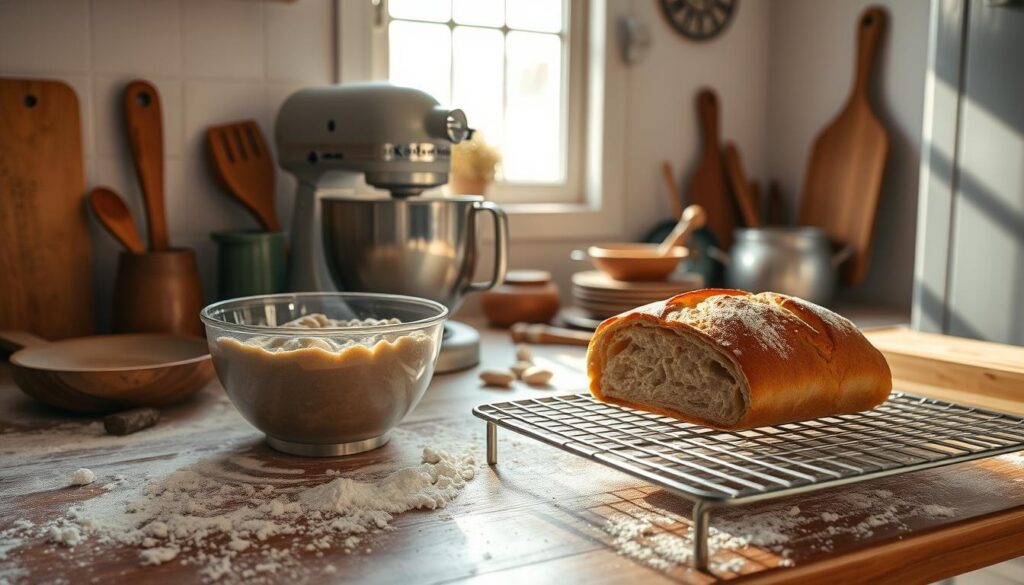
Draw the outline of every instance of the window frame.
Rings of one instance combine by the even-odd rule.
[[[568,24],[556,33],[543,33],[557,35],[563,44],[561,68],[561,114],[562,126],[559,130],[560,152],[565,154],[564,180],[559,182],[544,182],[495,180],[489,187],[488,197],[500,203],[581,203],[585,198],[583,188],[586,94],[586,52],[587,13],[585,0],[565,0],[563,4],[563,23]],[[389,25],[393,20],[447,25],[451,33],[459,26],[501,31],[506,39],[510,31],[537,32],[524,29],[510,29],[507,25],[499,27],[456,24],[452,15],[447,22],[426,21],[413,19],[391,18],[388,12],[388,0],[380,0],[375,6],[375,34],[373,38],[372,79],[387,80],[389,69]],[[470,127],[474,123],[470,117]]]
[[[574,202],[498,202],[509,216],[512,240],[533,242],[558,241],[618,240],[626,237],[626,179],[629,81],[628,68],[612,45],[617,36],[617,22],[633,13],[629,0],[589,0],[586,12],[585,49],[580,52],[585,76],[585,108],[577,108],[577,114],[583,118],[584,136],[581,146],[582,165],[580,195]],[[342,83],[371,80],[386,64],[380,52],[372,50],[376,44],[387,40],[383,32],[382,0],[334,0],[336,20],[336,79]]]

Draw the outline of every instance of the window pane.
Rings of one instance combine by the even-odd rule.
[[[498,30],[463,27],[455,27],[453,40],[454,76],[452,106],[464,109],[471,127],[481,131],[486,142],[501,148],[503,140],[503,106],[504,84],[503,75],[504,41],[502,33]]]
[[[442,104],[450,103],[451,46],[450,33],[448,25],[393,21],[389,24],[389,80],[394,84],[418,88],[430,94]]]
[[[388,0],[388,10],[391,17],[397,18],[434,21],[439,22],[447,22],[451,14],[451,0]]]
[[[453,16],[455,21],[460,24],[501,27],[504,23],[504,0],[454,0],[453,7]],[[509,0],[514,2],[517,0]]]
[[[514,29],[525,29],[549,32],[560,32],[562,28],[562,18],[563,2],[554,0],[509,0],[507,4],[507,25]]]
[[[563,179],[560,151],[562,131],[562,70],[561,40],[557,35],[517,32],[512,31],[507,36],[508,100],[506,109],[504,175],[506,181],[541,182],[555,182]]]

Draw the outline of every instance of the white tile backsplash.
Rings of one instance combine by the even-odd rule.
[[[323,52],[323,47],[332,45],[332,26],[333,14],[330,2],[305,1],[294,4],[267,3],[266,8],[266,78],[276,81],[290,81],[307,82],[331,77],[335,56],[330,52]]]
[[[171,244],[196,248],[208,300],[215,295],[216,250],[208,235],[215,230],[257,228],[257,222],[217,184],[208,165],[204,141],[206,126],[254,117],[272,146],[275,111],[287,96],[303,86],[331,84],[335,66],[332,0],[300,0],[284,3],[249,0],[0,0],[0,76],[62,79],[74,88],[79,98],[88,189],[104,184],[125,198],[144,239],[146,234],[141,195],[128,148],[121,108],[121,94],[126,84],[137,77],[151,81],[160,93],[164,121],[165,193]],[[94,221],[92,227],[99,322],[108,325],[118,246]],[[277,167],[277,210],[287,227],[294,195],[294,179]]]
[[[184,63],[186,74],[195,77],[223,79],[227,78],[262,79],[264,70],[264,54],[263,3],[249,0],[222,0],[215,2],[196,0],[183,0],[183,21]]]
[[[90,66],[90,50],[89,3],[85,0],[0,0],[0,70],[37,73],[56,72],[76,72],[87,71]]]
[[[265,97],[265,84],[254,82],[214,81],[188,81],[185,85],[184,93],[185,113],[185,143],[187,152],[205,154],[205,131],[209,126],[251,118],[257,121],[269,141],[273,135],[270,131],[275,112],[269,110]]]
[[[182,71],[181,5],[179,0],[92,0],[92,15],[94,70],[103,73],[127,73],[149,76],[178,76]]]

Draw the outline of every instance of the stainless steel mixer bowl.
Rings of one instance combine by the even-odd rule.
[[[507,263],[507,219],[501,209],[477,196],[415,197],[405,199],[353,197],[326,197],[322,199],[322,229],[324,254],[334,282],[341,290],[379,292],[423,297],[442,303],[454,314],[467,292],[488,290],[503,281]],[[478,256],[478,223],[480,213],[492,214],[495,226],[495,255],[491,279],[483,282],[471,282]]]

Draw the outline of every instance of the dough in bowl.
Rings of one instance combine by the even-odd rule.
[[[731,289],[703,289],[656,302],[605,320],[598,328],[589,346],[587,361],[591,392],[597,400],[654,412],[703,425],[730,430],[751,428],[869,410],[885,401],[891,390],[891,374],[884,357],[849,320],[827,309],[801,299],[771,292],[756,294]]]

